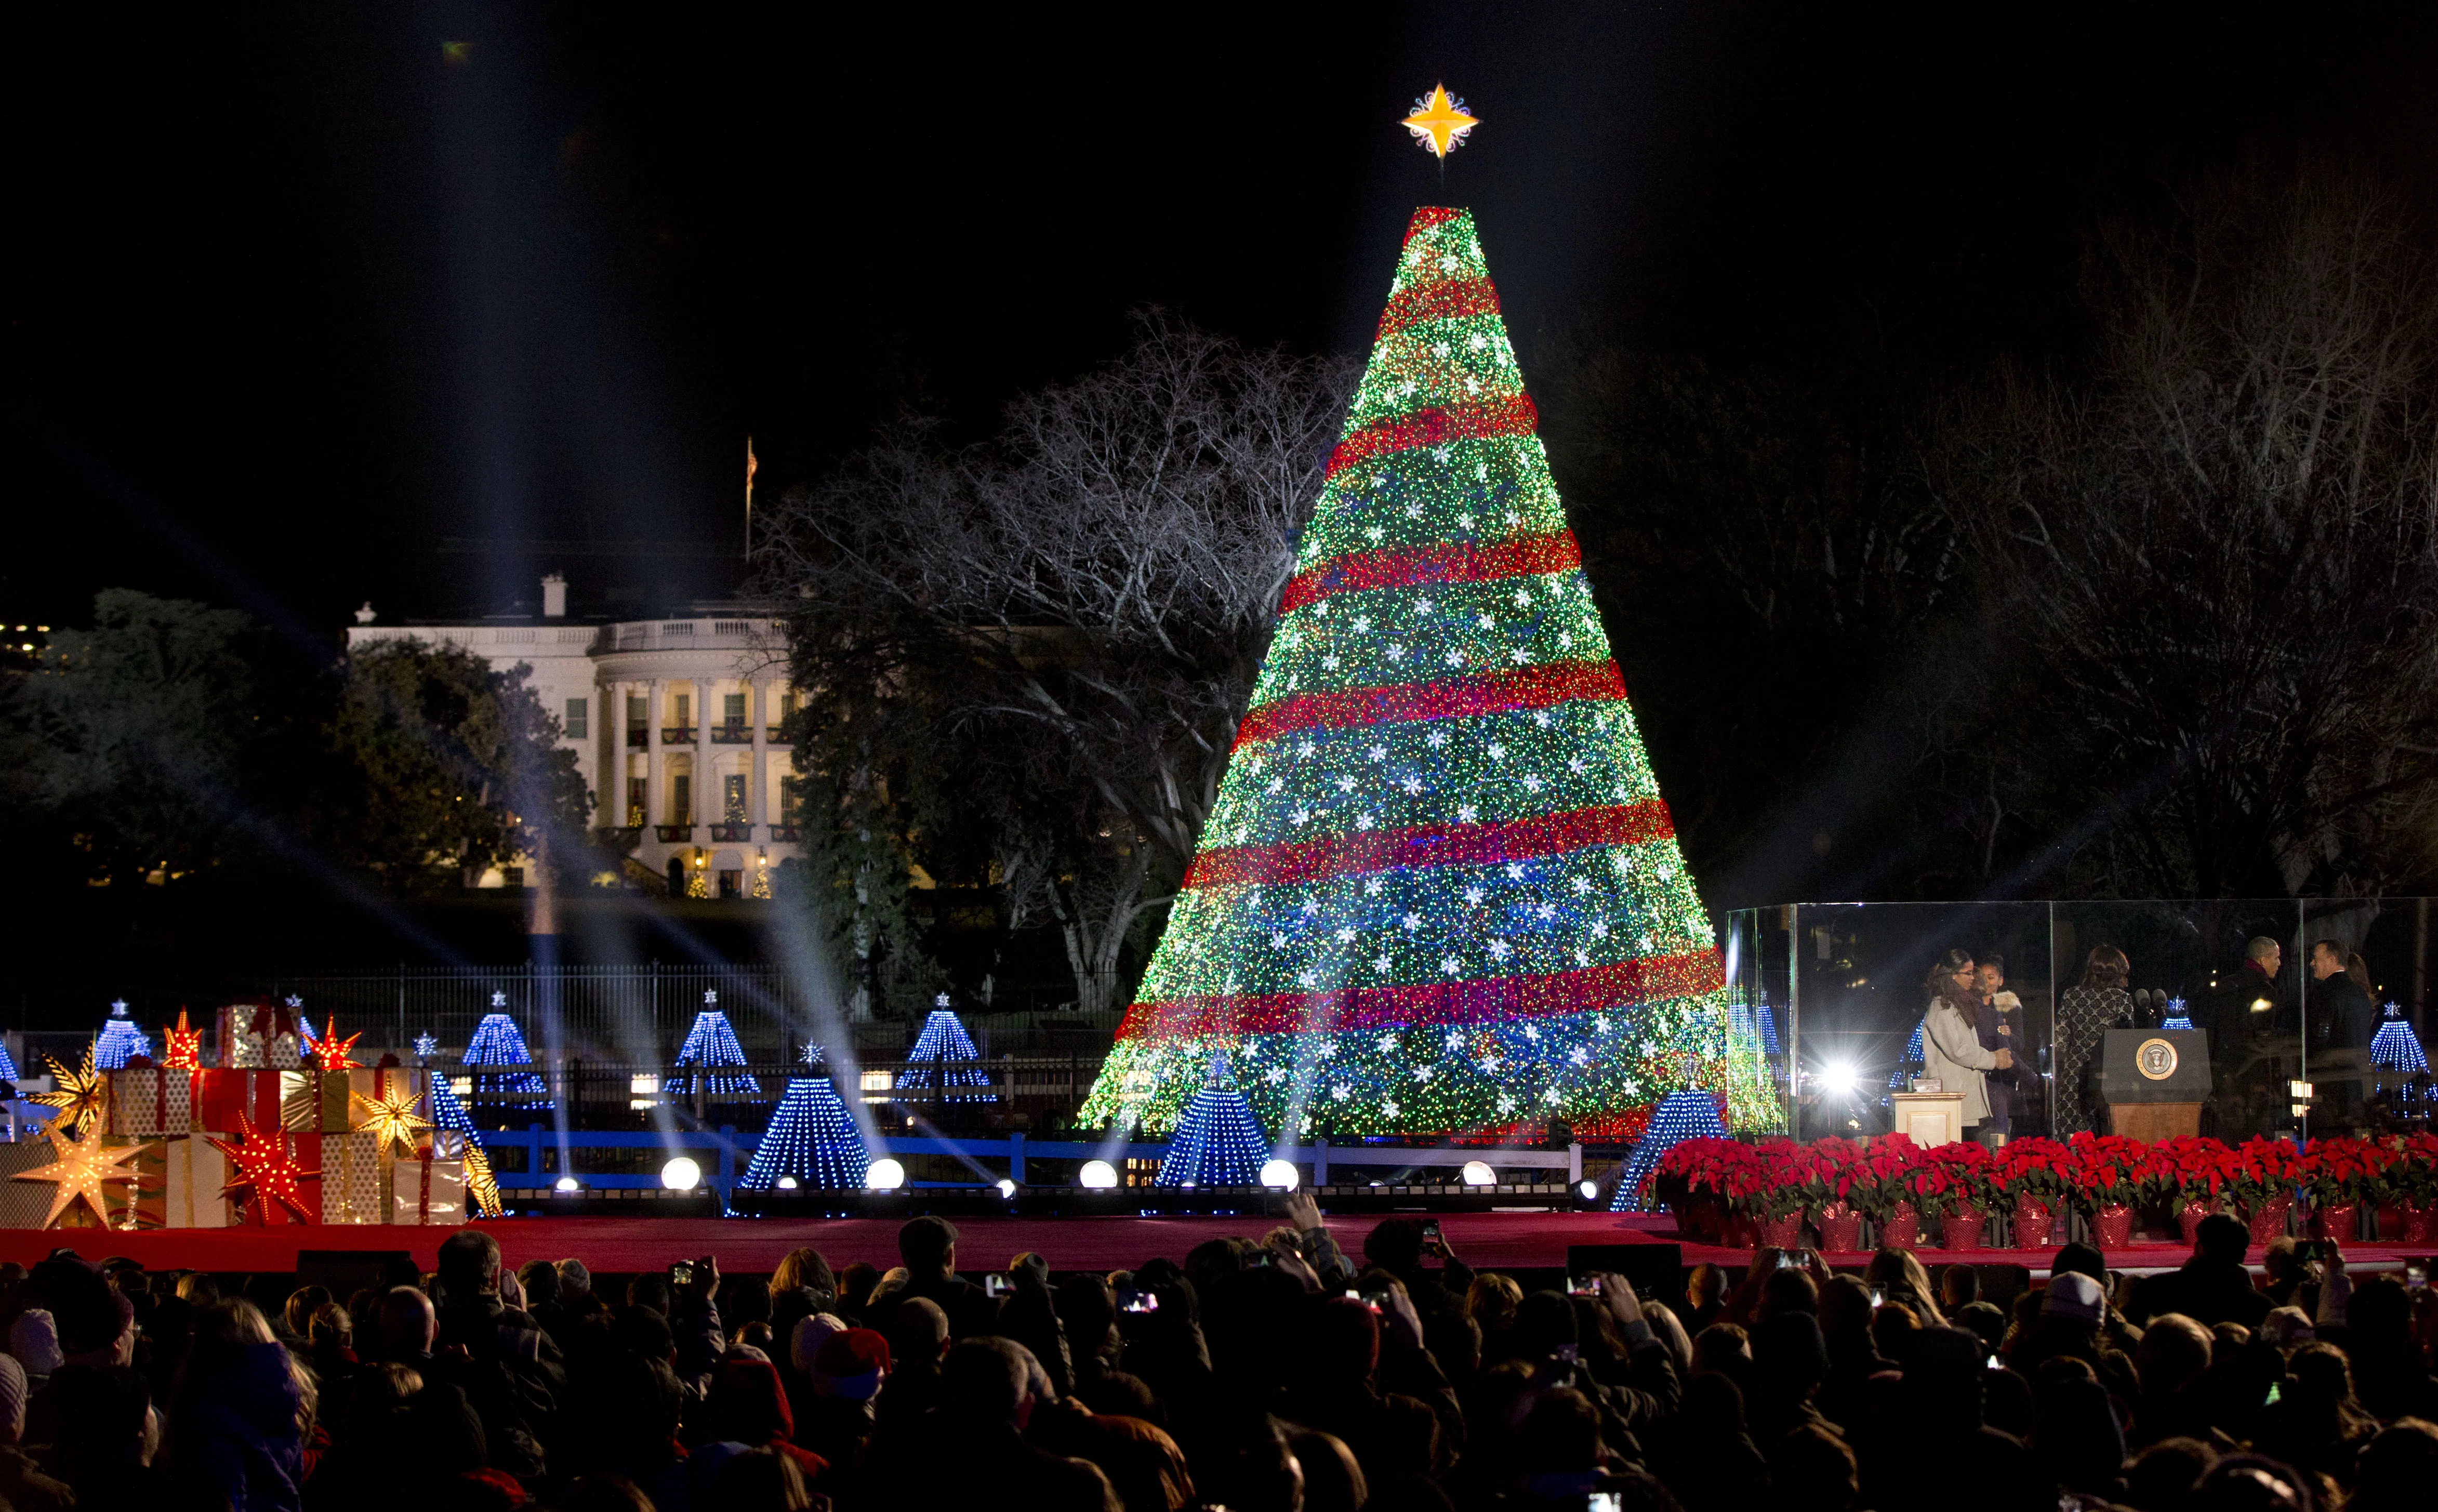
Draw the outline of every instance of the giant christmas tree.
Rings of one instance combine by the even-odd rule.
[[[1156,1132],[1172,1128],[1219,1049],[1228,1050],[1265,1128],[1288,1135],[1475,1133],[1566,1119],[1585,1133],[1617,1125],[1668,1092],[1696,1086],[1720,1094],[1736,1127],[1767,1127],[1776,1116],[1757,1045],[1731,1031],[1720,957],[1646,756],[1549,471],[1470,212],[1425,207],[1412,218],[1371,356],[1283,594],[1281,620],[1195,855],[1142,984],[1084,1111],[1086,1118]]]

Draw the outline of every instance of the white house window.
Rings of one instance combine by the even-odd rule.
[[[570,739],[586,739],[589,731],[589,699],[582,697],[566,699],[563,726],[564,735]]]

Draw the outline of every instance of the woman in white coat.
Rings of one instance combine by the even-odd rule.
[[[1923,1024],[1924,1077],[1937,1081],[1942,1090],[1963,1095],[1962,1120],[1976,1141],[1983,1142],[1989,1116],[1986,1072],[2013,1065],[2010,1049],[1984,1050],[1978,1038],[1973,958],[1960,950],[1950,950],[1933,969],[1927,985],[1932,1000]]]

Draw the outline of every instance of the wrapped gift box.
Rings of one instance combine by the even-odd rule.
[[[138,1229],[157,1229],[167,1226],[167,1209],[169,1146],[185,1141],[180,1137],[146,1140],[135,1159],[128,1164],[138,1179],[129,1187],[123,1226]],[[113,1202],[114,1214],[121,1212],[118,1203]]]
[[[276,1073],[280,1082],[280,1127],[291,1131],[335,1134],[349,1133],[348,1103],[349,1080],[345,1072],[325,1072],[311,1067]]]
[[[459,1224],[466,1221],[465,1169],[462,1160],[434,1159],[400,1159],[390,1162],[391,1222],[403,1225]]]
[[[110,1081],[110,1133],[123,1137],[156,1137],[186,1134],[192,1132],[192,1074],[183,1069],[151,1067],[122,1069],[107,1073]]]
[[[274,1131],[282,1128],[283,1072],[267,1069],[208,1069],[191,1073],[192,1092],[191,1125],[196,1132],[209,1131],[232,1138],[241,1130],[241,1119],[249,1119],[257,1131]]]
[[[229,1226],[231,1205],[222,1195],[227,1177],[227,1162],[220,1151],[203,1136],[192,1136],[166,1141],[163,1226],[170,1228],[220,1228]]]
[[[322,1175],[321,1179],[322,1222],[335,1224],[383,1222],[387,1208],[382,1179],[384,1163],[373,1134],[350,1133],[321,1136]]]
[[[241,1069],[295,1069],[303,1066],[302,1045],[292,1011],[283,1004],[233,1004],[220,1009],[216,1029],[223,1067]]]

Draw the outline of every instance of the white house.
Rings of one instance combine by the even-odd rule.
[[[793,755],[780,728],[794,700],[775,623],[703,605],[698,617],[615,622],[569,620],[565,579],[556,574],[542,580],[542,612],[538,616],[491,616],[469,622],[379,625],[370,605],[357,611],[348,649],[401,639],[457,645],[505,672],[521,663],[531,669],[529,685],[562,723],[564,745],[574,753],[596,807],[591,822],[607,838],[635,838],[634,861],[666,878],[677,862],[686,894],[704,897],[768,897],[770,870],[800,853]],[[521,886],[521,868],[486,872],[481,886]]]

